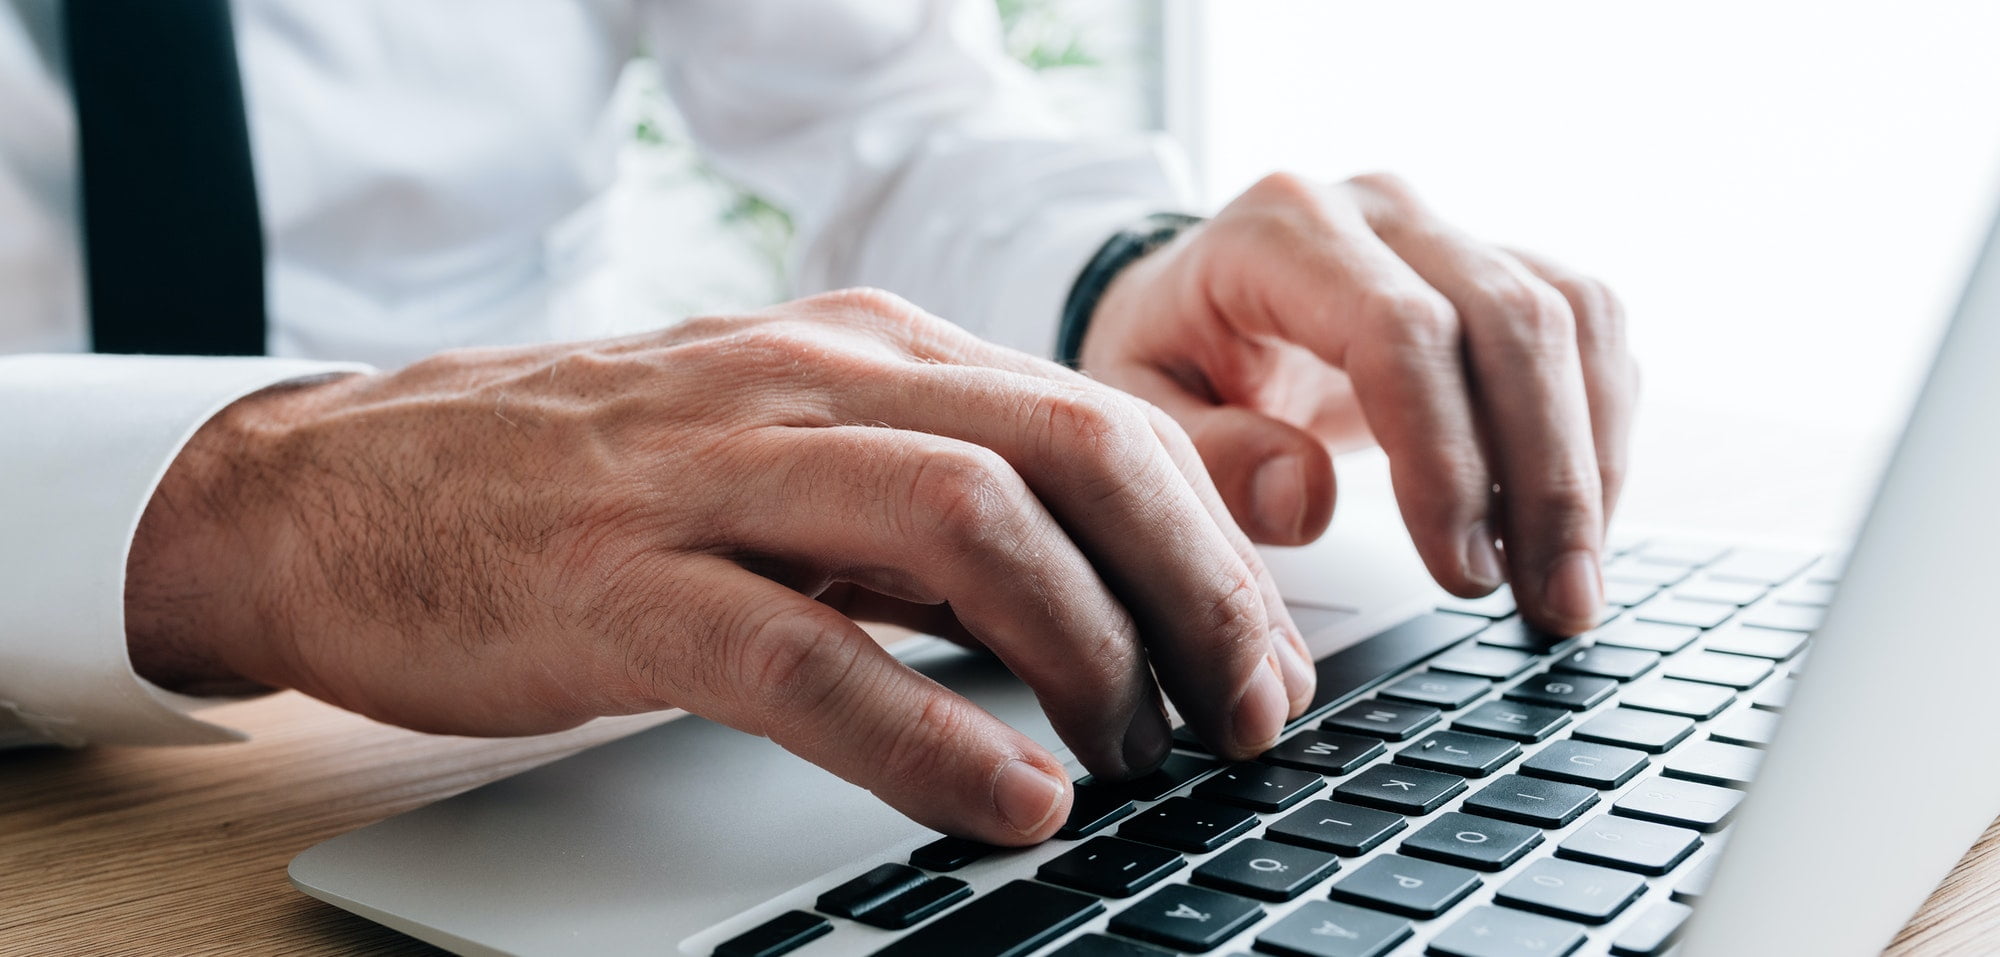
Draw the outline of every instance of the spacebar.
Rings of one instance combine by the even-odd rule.
[[[1097,898],[1025,880],[1016,880],[995,889],[877,952],[876,957],[933,957],[942,953],[964,957],[1013,957],[1026,954],[1090,919],[1105,908]]]
[[[1311,706],[1289,727],[1295,727],[1316,719],[1327,710],[1424,659],[1443,651],[1491,624],[1487,619],[1443,612],[1431,612],[1413,618],[1318,661],[1316,667],[1318,684]]]

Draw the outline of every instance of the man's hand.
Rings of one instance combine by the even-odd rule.
[[[852,619],[894,621],[989,648],[1035,689],[1057,730],[1092,771],[1119,778],[1151,769],[1170,746],[1157,680],[1195,730],[1230,758],[1261,752],[1310,699],[1314,679],[1302,642],[1250,544],[1235,527],[1186,436],[1165,414],[1071,371],[993,346],[885,294],[862,291],[824,295],[742,318],[696,320],[662,333],[595,344],[450,352],[399,372],[265,392],[226,409],[178,458],[143,519],[128,571],[128,642],[141,674],[182,690],[221,690],[247,683],[294,688],[373,717],[426,731],[518,735],[561,729],[597,715],[680,707],[774,740],[940,830],[1010,845],[1045,839],[1065,820],[1070,794],[1061,764],[1025,736],[892,659]]]
[[[1258,183],[1209,221],[1126,268],[1105,291],[1081,347],[1081,368],[1168,411],[1188,430],[1236,519],[1260,542],[1299,545],[1325,530],[1335,499],[1330,452],[1374,438],[1386,451],[1404,518],[1430,571],[1450,592],[1482,595],[1508,580],[1528,617],[1565,635],[1593,626],[1603,599],[1599,565],[1604,525],[1618,494],[1637,382],[1618,303],[1600,284],[1543,260],[1479,243],[1437,218],[1393,177],[1365,176],[1327,187],[1276,174]]]

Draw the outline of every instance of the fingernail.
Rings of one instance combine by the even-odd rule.
[[[1272,642],[1276,649],[1290,705],[1288,715],[1299,706],[1309,701],[1316,684],[1316,675],[1304,657],[1288,631],[1279,627],[1272,632]]]
[[[994,779],[993,798],[995,809],[1006,823],[1019,833],[1034,833],[1043,826],[1060,802],[1063,785],[1041,770],[1016,758],[1003,766]]]
[[[1273,745],[1287,717],[1288,702],[1276,649],[1268,652],[1263,667],[1258,668],[1236,704],[1233,714],[1233,739],[1240,750],[1249,754],[1261,753]]]
[[[1550,614],[1585,623],[1596,622],[1603,604],[1602,589],[1596,556],[1588,551],[1578,550],[1564,554],[1551,566],[1543,591],[1544,606]]]
[[[1267,461],[1258,468],[1253,476],[1250,491],[1253,511],[1266,534],[1273,537],[1296,538],[1303,522],[1305,509],[1305,480],[1303,459],[1296,455],[1280,455]]]
[[[1141,705],[1123,739],[1121,753],[1127,769],[1134,773],[1142,773],[1158,766],[1169,750],[1171,733],[1166,717],[1157,706],[1149,702]]]
[[[1468,577],[1479,588],[1493,589],[1504,583],[1505,575],[1492,526],[1486,521],[1482,520],[1474,524],[1467,536],[1465,566]]]

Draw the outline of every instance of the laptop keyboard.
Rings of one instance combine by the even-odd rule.
[[[846,922],[907,932],[874,951],[883,955],[1120,957],[1215,952],[1286,957],[1652,955],[1668,952],[1705,886],[1713,855],[1772,735],[1842,569],[1831,557],[1687,542],[1624,542],[1605,565],[1607,605],[1602,625],[1578,638],[1549,637],[1521,621],[1507,592],[1443,606],[1320,661],[1316,705],[1256,762],[1224,764],[1183,731],[1168,762],[1146,778],[1115,785],[1084,778],[1059,839],[1038,849],[1002,850],[947,836],[826,891],[809,910],[792,910],[716,948],[717,957],[829,952]]]

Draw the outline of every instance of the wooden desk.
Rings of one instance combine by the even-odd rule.
[[[289,859],[317,841],[664,720],[657,715],[598,722],[570,732],[531,739],[495,740],[432,737],[386,727],[291,693],[216,709],[214,719],[254,734],[247,744],[204,748],[35,750],[0,753],[0,955],[215,954],[282,955],[438,953],[432,948],[295,892],[284,878]],[[2000,824],[1988,831],[1928,902],[1891,951],[1898,954],[1984,954],[2000,948]]]

